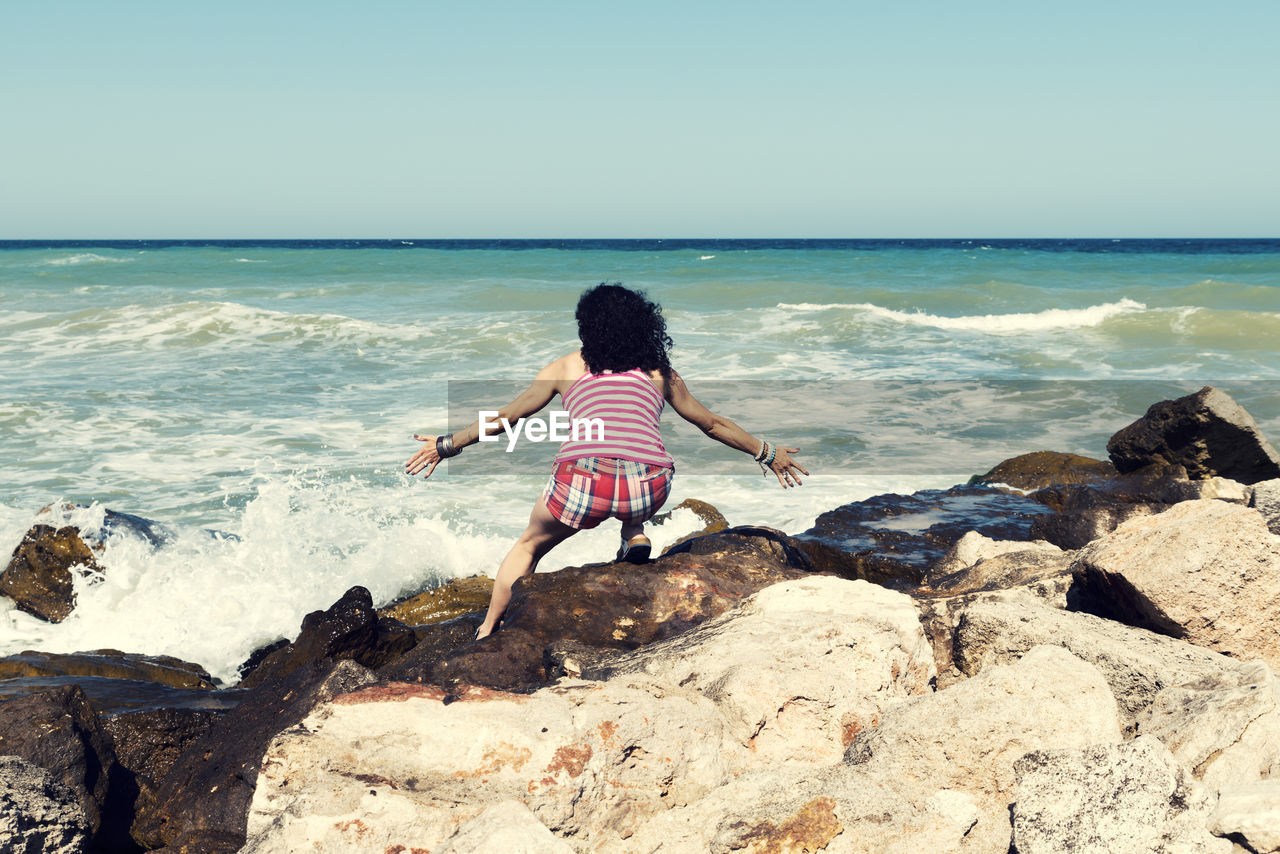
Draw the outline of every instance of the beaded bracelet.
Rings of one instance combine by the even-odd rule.
[[[762,475],[767,477],[770,471],[770,467],[776,456],[776,447],[763,440],[761,450],[754,460],[761,466],[762,471]]]

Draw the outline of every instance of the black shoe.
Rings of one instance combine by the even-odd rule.
[[[636,564],[643,564],[649,561],[652,545],[648,538],[642,534],[635,537],[628,541],[623,541],[619,550],[616,560]]]

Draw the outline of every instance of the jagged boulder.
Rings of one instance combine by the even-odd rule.
[[[230,854],[244,845],[247,811],[255,790],[266,747],[277,733],[297,724],[319,704],[375,681],[373,672],[350,660],[309,661],[280,679],[264,683],[249,692],[239,705],[188,744],[157,787],[153,803],[139,813],[132,829],[134,838],[149,849],[165,845],[177,849],[191,848],[210,854]]]
[[[1280,455],[1261,433],[1254,418],[1227,394],[1213,387],[1207,386],[1197,392],[1175,400],[1159,402],[1150,407],[1144,416],[1112,436],[1106,448],[1118,471],[1127,472],[1155,463],[1184,466],[1192,479],[1221,476],[1248,484],[1280,477]]]
[[[296,639],[265,656],[256,667],[248,671],[239,684],[243,688],[253,688],[268,681],[281,679],[299,668],[314,662],[341,660],[351,660],[370,668],[377,668],[394,660],[410,650],[418,642],[415,633],[398,620],[380,617],[373,606],[371,595],[366,588],[358,586],[350,589],[327,610],[311,612],[304,617],[300,633]]]
[[[1025,599],[1016,601],[974,601],[964,608],[957,621],[954,638],[953,660],[960,671],[970,677],[993,665],[1006,665],[1019,659],[1029,650],[1040,645],[1057,645],[1097,667],[1115,696],[1123,727],[1129,732],[1149,732],[1149,724],[1137,725],[1164,689],[1211,677],[1237,681],[1252,672],[1252,666],[1183,641],[1088,614],[1068,611]]]
[[[65,786],[75,795],[90,835],[97,846],[110,850],[128,847],[128,824],[126,818],[132,798],[131,782],[117,764],[111,738],[79,688],[72,686],[24,696],[0,702],[0,755],[17,756],[48,771],[53,779]]]
[[[82,854],[89,842],[89,826],[75,793],[45,770],[16,756],[0,756],[0,837],[8,854]]]
[[[1210,828],[1216,835],[1244,841],[1248,846],[1247,850],[1256,854],[1274,854],[1280,850],[1280,778],[1254,782],[1233,784],[1224,787],[1220,793],[1218,802],[1210,821]]]
[[[1079,551],[1072,568],[1088,599],[1105,616],[1185,640],[1228,655],[1245,659],[1260,658],[1280,668],[1280,635],[1275,632],[1275,615],[1280,612],[1280,538],[1267,530],[1259,514],[1250,508],[1214,500],[1184,502],[1158,515],[1130,520],[1112,533]]]
[[[47,621],[57,623],[65,619],[74,609],[75,599],[72,572],[78,569],[99,573],[103,571],[90,548],[81,538],[77,528],[70,526],[60,528],[39,524],[30,529],[16,548],[0,580],[0,595],[10,598],[20,610]]]
[[[1212,794],[1190,777],[1158,739],[1142,735],[1132,742],[1091,746],[1083,749],[1034,751],[1019,759],[1015,766],[1019,781],[1012,808],[1013,837],[1011,849],[1021,854],[1069,854],[1094,851],[1112,854],[1231,854],[1231,842],[1214,837],[1205,826],[1215,803]]]

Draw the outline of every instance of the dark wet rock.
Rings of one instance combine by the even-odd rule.
[[[1248,502],[1251,491],[1239,483],[1218,477],[1196,480],[1189,479],[1185,468],[1180,465],[1153,464],[1137,471],[1094,483],[1052,486],[1037,491],[1030,496],[1056,511],[1056,515],[1038,518],[1032,526],[1032,534],[1065,549],[1077,549],[1110,532],[1129,519],[1159,513],[1180,502],[1209,498],[1241,503]]]
[[[453,579],[437,588],[422,592],[379,609],[379,616],[396,620],[409,626],[419,626],[442,622],[487,607],[494,581],[484,575],[469,578]]]
[[[129,775],[117,764],[111,738],[79,688],[72,686],[0,702],[0,755],[15,755],[48,771],[53,778],[74,792],[96,846],[110,850],[126,850],[132,847],[128,837],[128,821],[135,792]]]
[[[350,589],[329,609],[310,613],[304,617],[300,634],[293,642],[267,655],[258,666],[247,673],[240,683],[241,688],[252,688],[271,680],[279,679],[310,662],[332,660],[352,660],[370,668],[378,668],[400,657],[417,643],[416,633],[397,620],[379,617],[373,606],[371,595],[366,588],[357,586]]]
[[[642,565],[615,563],[568,568],[526,577],[516,583],[502,629],[478,643],[469,643],[441,657],[428,672],[412,678],[448,686],[464,683],[511,690],[531,688],[549,681],[556,666],[547,653],[548,648],[569,639],[594,648],[624,650],[676,635],[724,612],[763,587],[805,575],[806,571],[788,566],[779,557],[792,553],[794,559],[803,560],[802,554],[785,543],[789,538],[768,528],[734,529],[690,542],[688,550]]]
[[[959,486],[945,491],[929,490],[907,495],[887,494],[848,504],[819,516],[814,526],[796,538],[813,561],[815,569],[854,579],[863,579],[901,589],[912,589],[924,581],[931,567],[965,534],[972,530],[998,540],[1031,540],[1033,521],[1052,512],[1043,503],[1005,490],[979,486]]]
[[[1280,477],[1280,455],[1261,433],[1253,417],[1227,394],[1213,387],[1207,386],[1194,394],[1154,404],[1142,418],[1113,435],[1106,449],[1119,472],[1130,472],[1152,464],[1182,465],[1192,479],[1221,476],[1247,484]]]
[[[65,687],[78,686],[85,694],[94,710],[100,715],[113,715],[128,711],[163,708],[180,708],[222,710],[234,708],[243,695],[244,691],[173,688],[160,683],[116,678],[81,676],[39,676],[0,680],[0,700],[19,697]]]
[[[427,679],[434,664],[448,654],[470,642],[476,629],[482,622],[484,611],[478,610],[450,620],[418,627],[418,643],[404,655],[379,668],[377,672],[381,680],[412,682],[422,682]]]
[[[82,854],[88,842],[88,823],[73,791],[57,780],[47,771],[16,756],[0,756],[0,837],[4,844],[4,851],[19,854],[34,852],[41,854]]]
[[[736,555],[752,561],[773,561],[785,567],[806,572],[816,571],[803,542],[779,530],[764,526],[735,526],[721,531],[684,540],[666,550],[665,555],[686,554],[717,557],[723,559],[728,559]]]
[[[244,844],[247,815],[263,754],[275,734],[300,722],[318,704],[376,681],[373,672],[351,660],[311,660],[302,663],[285,677],[261,684],[250,692],[241,704],[188,744],[157,788],[154,803],[141,810],[133,827],[134,838],[148,848],[166,846],[183,851],[234,852]]]
[[[49,622],[61,622],[72,612],[75,602],[72,567],[81,567],[96,572],[103,572],[101,567],[75,527],[67,526],[57,529],[47,525],[35,525],[29,530],[15,550],[7,567],[0,579],[0,594],[13,600],[19,609]]]
[[[134,774],[148,778],[153,784],[163,779],[189,744],[209,730],[216,721],[228,714],[230,710],[178,708],[161,708],[120,713],[103,719],[104,730],[112,737],[118,762]]]
[[[1040,451],[1022,455],[1003,461],[987,472],[974,478],[972,483],[1001,484],[1022,490],[1035,490],[1050,486],[1095,482],[1113,477],[1117,474],[1115,467],[1109,462],[1074,454],[1049,451]]]
[[[290,645],[290,641],[286,638],[281,637],[274,641],[258,647],[251,652],[247,659],[238,666],[237,673],[240,680],[259,667],[262,662],[273,653]]]
[[[168,656],[149,656],[106,649],[89,652],[62,654],[26,651],[0,659],[0,680],[25,677],[58,676],[93,676],[155,682],[173,687],[211,689],[215,687],[213,679],[204,668],[199,665]]]

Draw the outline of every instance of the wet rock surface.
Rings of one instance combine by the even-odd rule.
[[[963,486],[945,490],[930,490],[907,495],[888,494],[849,504],[819,516],[813,526],[798,537],[817,570],[906,589],[922,585],[934,565],[970,530],[996,540],[1031,540],[1033,521],[1052,512],[1046,505],[1011,491],[979,486]]]
[[[351,661],[322,661],[304,664],[284,678],[264,683],[253,690],[237,708],[216,721],[210,728],[190,742],[157,786],[153,804],[138,815],[132,830],[135,839],[147,847],[197,848],[210,852],[234,852],[244,843],[246,817],[265,749],[275,734],[297,724],[319,703],[373,682],[376,677],[366,668]]]
[[[152,682],[177,688],[213,689],[215,685],[211,676],[200,665],[167,656],[150,656],[111,650],[97,650],[90,652],[63,654],[28,651],[0,658],[0,680],[28,677],[61,677],[88,676]]]
[[[434,589],[422,592],[377,610],[379,617],[393,619],[410,626],[419,626],[443,622],[487,607],[494,581],[484,575],[470,578],[454,579]]]
[[[50,622],[61,622],[72,612],[75,602],[72,572],[76,567],[99,573],[102,569],[89,547],[81,538],[77,528],[69,526],[56,529],[47,525],[35,525],[30,529],[16,548],[0,580],[0,595],[10,598],[20,610]]]
[[[329,660],[351,660],[371,668],[379,667],[401,656],[418,642],[413,631],[397,620],[380,617],[374,608],[369,591],[363,587],[353,587],[329,609],[310,613],[304,617],[300,633],[296,639],[265,656],[257,666],[246,673],[239,684],[240,688],[252,688],[272,680],[277,680],[310,663]]]
[[[995,485],[1001,484],[1021,490],[1032,491],[1052,486],[1095,482],[1110,479],[1118,473],[1112,463],[1074,454],[1049,451],[1040,451],[1026,454],[1003,461],[983,475],[977,476],[974,480],[979,483]]]
[[[1255,420],[1227,394],[1218,389],[1207,386],[1196,393],[1174,400],[1155,403],[1142,418],[1115,434],[1108,443],[1107,450],[1117,470],[1129,472],[1151,464],[1182,465],[1193,479],[1221,476],[1247,484],[1280,477],[1280,455],[1261,433]]]
[[[74,794],[85,819],[88,833],[97,846],[110,850],[127,850],[130,846],[127,821],[122,820],[131,813],[135,793],[130,776],[117,764],[112,741],[82,692],[73,686],[0,702],[0,755],[16,756],[47,771],[54,780],[66,787]]]

